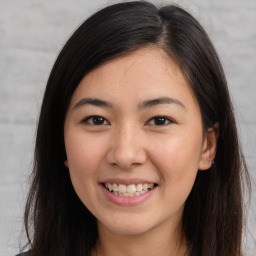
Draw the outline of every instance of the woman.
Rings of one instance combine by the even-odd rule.
[[[224,74],[218,57],[207,35],[201,26],[190,14],[178,7],[171,5],[159,9],[147,2],[137,1],[112,5],[103,9],[86,20],[73,34],[61,51],[50,74],[43,101],[37,131],[33,180],[27,202],[25,214],[25,223],[28,239],[29,255],[77,255],[107,256],[112,255],[168,255],[241,256],[242,216],[242,177],[249,177],[239,143],[233,111]]]

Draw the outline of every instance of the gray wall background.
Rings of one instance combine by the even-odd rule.
[[[47,0],[43,1],[31,0],[0,0],[0,167],[0,255],[14,255],[18,250],[22,225],[22,216],[28,184],[28,176],[31,170],[35,129],[40,105],[44,89],[48,76],[57,54],[71,33],[89,14],[108,4],[116,1],[97,0],[93,1],[77,0]],[[256,0],[186,0],[180,1],[176,0],[175,2],[188,9],[203,25],[211,37],[218,51],[224,67],[235,104],[239,127],[245,154],[252,177],[256,181],[256,64]],[[256,194],[254,189],[251,204],[248,211],[248,229],[245,235],[245,250],[248,255],[256,255]],[[155,3],[163,3],[163,1],[151,1]]]

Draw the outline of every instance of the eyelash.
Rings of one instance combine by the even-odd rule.
[[[90,116],[83,120],[82,123],[86,123],[90,125],[96,125],[94,126],[105,125],[110,125],[110,124],[104,117],[96,115],[92,116]],[[102,122],[103,120],[103,123],[97,124],[94,123],[94,122],[96,118],[101,119]],[[92,122],[89,121],[91,120]]]
[[[147,121],[147,124],[157,126],[166,126],[172,123],[174,123],[172,122],[174,121],[169,118],[165,116],[157,116],[153,117]],[[164,124],[156,124],[156,120],[158,119],[158,122],[161,118],[161,121],[164,121]],[[148,124],[152,121],[154,121],[154,124]]]
[[[146,122],[147,125],[158,126],[166,126],[174,122],[174,121],[169,118],[165,116],[155,116],[151,118]],[[100,126],[101,125],[110,125],[110,124],[104,117],[96,115],[92,116],[90,116],[83,120],[82,123],[86,123],[90,125]],[[160,123],[164,121],[164,124],[156,124],[157,119],[159,121],[161,119]],[[94,121],[97,121],[97,118],[99,122],[100,121],[98,124],[95,124]],[[154,124],[150,124],[153,120]]]

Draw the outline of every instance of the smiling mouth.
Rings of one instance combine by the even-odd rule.
[[[103,186],[109,191],[113,194],[117,196],[129,197],[138,196],[144,194],[148,192],[158,185],[153,183],[135,184],[126,185],[122,184],[118,184],[114,183],[113,184],[109,183],[103,183]]]

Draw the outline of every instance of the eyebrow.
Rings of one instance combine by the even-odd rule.
[[[82,106],[87,105],[92,105],[101,107],[105,107],[112,108],[113,106],[112,104],[106,101],[100,99],[94,98],[84,98],[82,99],[76,103],[74,107],[72,108],[75,109]]]
[[[185,110],[185,105],[180,101],[177,99],[169,97],[158,97],[160,98],[146,100],[139,104],[139,109],[147,108],[152,107],[157,105],[166,104],[175,104],[184,108]]]
[[[182,102],[177,99],[168,97],[158,97],[160,98],[151,99],[141,102],[138,107],[139,110],[142,109],[148,108],[163,104],[175,104],[184,108],[185,108],[185,106]],[[109,102],[96,98],[83,98],[77,102],[73,108],[74,109],[81,107],[85,105],[92,105],[100,107],[113,108],[113,105]]]

